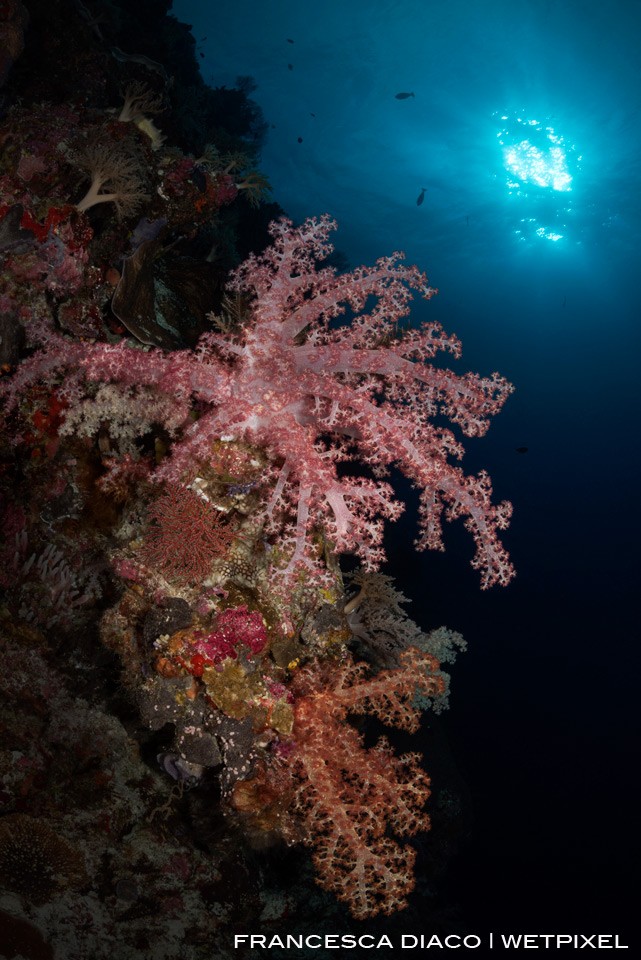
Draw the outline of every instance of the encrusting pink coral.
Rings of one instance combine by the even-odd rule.
[[[267,631],[262,617],[258,611],[249,611],[246,606],[242,605],[236,608],[228,608],[220,612],[216,617],[215,628],[211,631],[198,631],[193,637],[193,646],[202,661],[213,663],[219,663],[228,658],[236,659],[238,648],[242,648],[251,655],[259,653],[264,649],[268,641]]]
[[[9,404],[15,404],[22,391],[41,379],[53,384],[65,369],[64,393],[71,407],[86,396],[86,382],[112,382],[126,387],[151,388],[169,401],[172,433],[178,420],[184,424],[169,456],[156,470],[153,478],[181,484],[190,481],[199,465],[209,463],[215,441],[236,440],[264,448],[271,462],[272,488],[261,509],[266,532],[275,537],[284,560],[279,571],[287,580],[303,567],[315,575],[319,569],[309,545],[311,531],[320,527],[334,550],[357,552],[369,569],[382,561],[383,520],[397,518],[403,508],[382,476],[395,464],[421,491],[419,548],[443,549],[441,520],[463,517],[477,544],[473,566],[481,571],[481,587],[507,583],[515,573],[496,533],[509,525],[510,503],[492,504],[489,475],[468,476],[449,460],[462,458],[463,449],[450,430],[432,423],[434,416],[445,415],[469,437],[485,433],[489,417],[499,411],[513,387],[501,376],[458,375],[428,362],[441,350],[460,356],[460,343],[434,322],[399,332],[398,323],[408,312],[413,288],[429,300],[435,292],[419,269],[401,265],[401,253],[342,275],[316,264],[333,250],[327,238],[336,225],[325,215],[296,227],[284,219],[270,225],[274,243],[261,256],[252,255],[235,272],[230,289],[243,292],[251,299],[250,318],[238,338],[214,332],[202,336],[196,349],[166,353],[157,349],[145,351],[124,342],[117,344],[71,342],[53,331],[39,331],[45,348],[23,363],[4,391]],[[368,465],[375,478],[339,475],[338,464],[352,460]],[[354,315],[348,325],[335,322],[349,310]],[[195,400],[201,415],[194,421],[190,416]]]

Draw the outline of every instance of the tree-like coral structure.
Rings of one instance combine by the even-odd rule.
[[[378,260],[373,268],[360,267],[344,275],[316,265],[332,251],[327,237],[335,225],[326,215],[295,227],[286,219],[272,224],[273,245],[261,256],[252,255],[234,274],[230,289],[250,296],[250,321],[238,337],[212,332],[201,337],[196,351],[143,351],[126,343],[72,343],[55,333],[39,331],[46,348],[22,364],[8,391],[10,402],[41,377],[53,383],[64,368],[68,372],[62,393],[72,408],[81,401],[86,406],[87,383],[115,382],[125,388],[148,389],[169,400],[163,416],[172,433],[183,422],[171,454],[155,472],[156,479],[183,484],[211,460],[213,444],[221,439],[247,442],[268,451],[271,486],[259,517],[267,533],[277,538],[286,581],[302,568],[318,573],[309,535],[319,527],[335,550],[357,552],[369,568],[382,561],[383,520],[397,517],[403,508],[382,476],[395,464],[421,491],[419,548],[443,549],[441,519],[463,517],[477,544],[473,566],[481,571],[482,587],[510,581],[514,571],[496,533],[508,526],[511,504],[492,504],[489,475],[467,476],[449,458],[460,459],[464,450],[449,429],[433,424],[434,416],[445,415],[468,436],[480,436],[513,388],[502,376],[457,375],[429,362],[440,349],[459,356],[461,344],[434,322],[399,333],[398,323],[408,312],[413,288],[429,300],[435,292],[419,269],[401,265],[402,254]],[[339,474],[339,465],[351,459],[368,466],[375,478]],[[191,417],[194,402],[198,403],[199,418]],[[341,321],[348,311],[353,315],[348,325]]]
[[[82,213],[99,203],[114,203],[119,218],[127,217],[136,212],[142,202],[148,198],[144,188],[142,163],[138,157],[124,151],[121,145],[107,143],[98,141],[87,145],[78,157],[78,165],[85,169],[91,177],[91,184],[85,195],[77,204],[77,209]]]
[[[417,692],[435,698],[445,689],[437,661],[430,655],[411,647],[400,656],[401,666],[368,677],[365,666],[347,659],[341,663],[316,663],[300,671],[292,687],[295,702],[292,752],[282,760],[279,784],[272,771],[263,770],[260,790],[254,784],[238,783],[234,799],[237,808],[247,814],[252,809],[252,797],[260,798],[257,813],[264,818],[264,801],[285,794],[289,798],[288,813],[281,818],[281,830],[285,837],[311,846],[319,884],[346,903],[355,917],[363,919],[381,912],[389,914],[403,908],[414,885],[413,868],[416,853],[409,845],[401,846],[390,834],[403,838],[429,828],[429,816],[422,810],[429,795],[430,780],[420,765],[420,755],[414,752],[397,757],[384,737],[373,748],[365,750],[361,735],[347,721],[347,714],[371,713],[387,725],[415,733],[419,723],[419,710],[412,705]]]
[[[188,488],[172,486],[150,508],[151,527],[146,535],[143,553],[145,561],[179,580],[194,581],[204,580],[211,570],[212,562],[227,551],[233,539],[233,534],[221,520],[220,516],[210,503]]]

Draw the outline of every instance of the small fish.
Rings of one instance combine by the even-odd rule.
[[[527,453],[529,448],[526,446],[521,446],[516,448],[515,447],[515,452],[520,453],[518,454],[523,454]]]
[[[289,63],[288,62],[287,66],[290,71],[294,69],[293,64]]]
[[[422,205],[425,197],[426,189],[425,187],[421,188],[421,192],[417,198],[416,203],[417,207],[418,206]]]
[[[414,92],[400,92],[395,95],[396,99],[400,100],[404,100],[415,96]]]
[[[299,136],[297,139],[297,141],[300,145],[303,142],[303,138]]]
[[[314,118],[315,118],[316,114],[315,116],[315,113],[310,113],[310,116]]]
[[[294,42],[294,40],[290,38],[286,38],[286,42],[293,44]]]

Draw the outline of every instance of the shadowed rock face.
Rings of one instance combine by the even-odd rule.
[[[19,0],[6,0],[0,9],[0,87],[4,84],[12,66],[24,49],[24,33],[29,21],[29,15],[26,9]]]
[[[2,929],[3,949],[8,957],[21,956],[29,957],[33,960],[53,960],[54,955],[51,946],[45,942],[40,932],[26,920],[13,916],[5,910],[0,910],[0,928]]]
[[[160,239],[144,240],[133,254],[124,260],[121,279],[114,293],[111,306],[114,314],[132,335],[142,343],[170,349],[193,344],[206,327],[206,314],[216,300],[216,291],[220,289],[220,279],[214,266],[209,263],[173,256],[169,250],[164,250]]]
[[[0,313],[0,366],[7,365],[14,365],[18,360],[22,348],[24,344],[24,328],[14,313]]]

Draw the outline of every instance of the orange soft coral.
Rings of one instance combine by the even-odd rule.
[[[345,902],[355,918],[363,919],[381,912],[390,914],[406,906],[408,895],[414,887],[413,868],[415,853],[411,846],[398,844],[389,834],[405,837],[429,828],[429,819],[423,808],[429,794],[430,779],[419,765],[420,755],[413,753],[397,756],[383,737],[373,749],[364,749],[361,735],[347,721],[347,713],[373,713],[386,724],[414,732],[419,725],[419,712],[412,703],[417,690],[432,697],[442,692],[442,677],[437,675],[438,661],[413,647],[401,655],[401,666],[368,678],[365,665],[346,660],[339,664],[318,664],[304,668],[296,678],[293,689],[295,697],[294,750],[283,762],[283,793],[292,797],[288,814],[281,818],[281,831],[290,842],[302,842],[314,848],[314,860],[319,884]],[[272,783],[274,769],[262,772]]]

